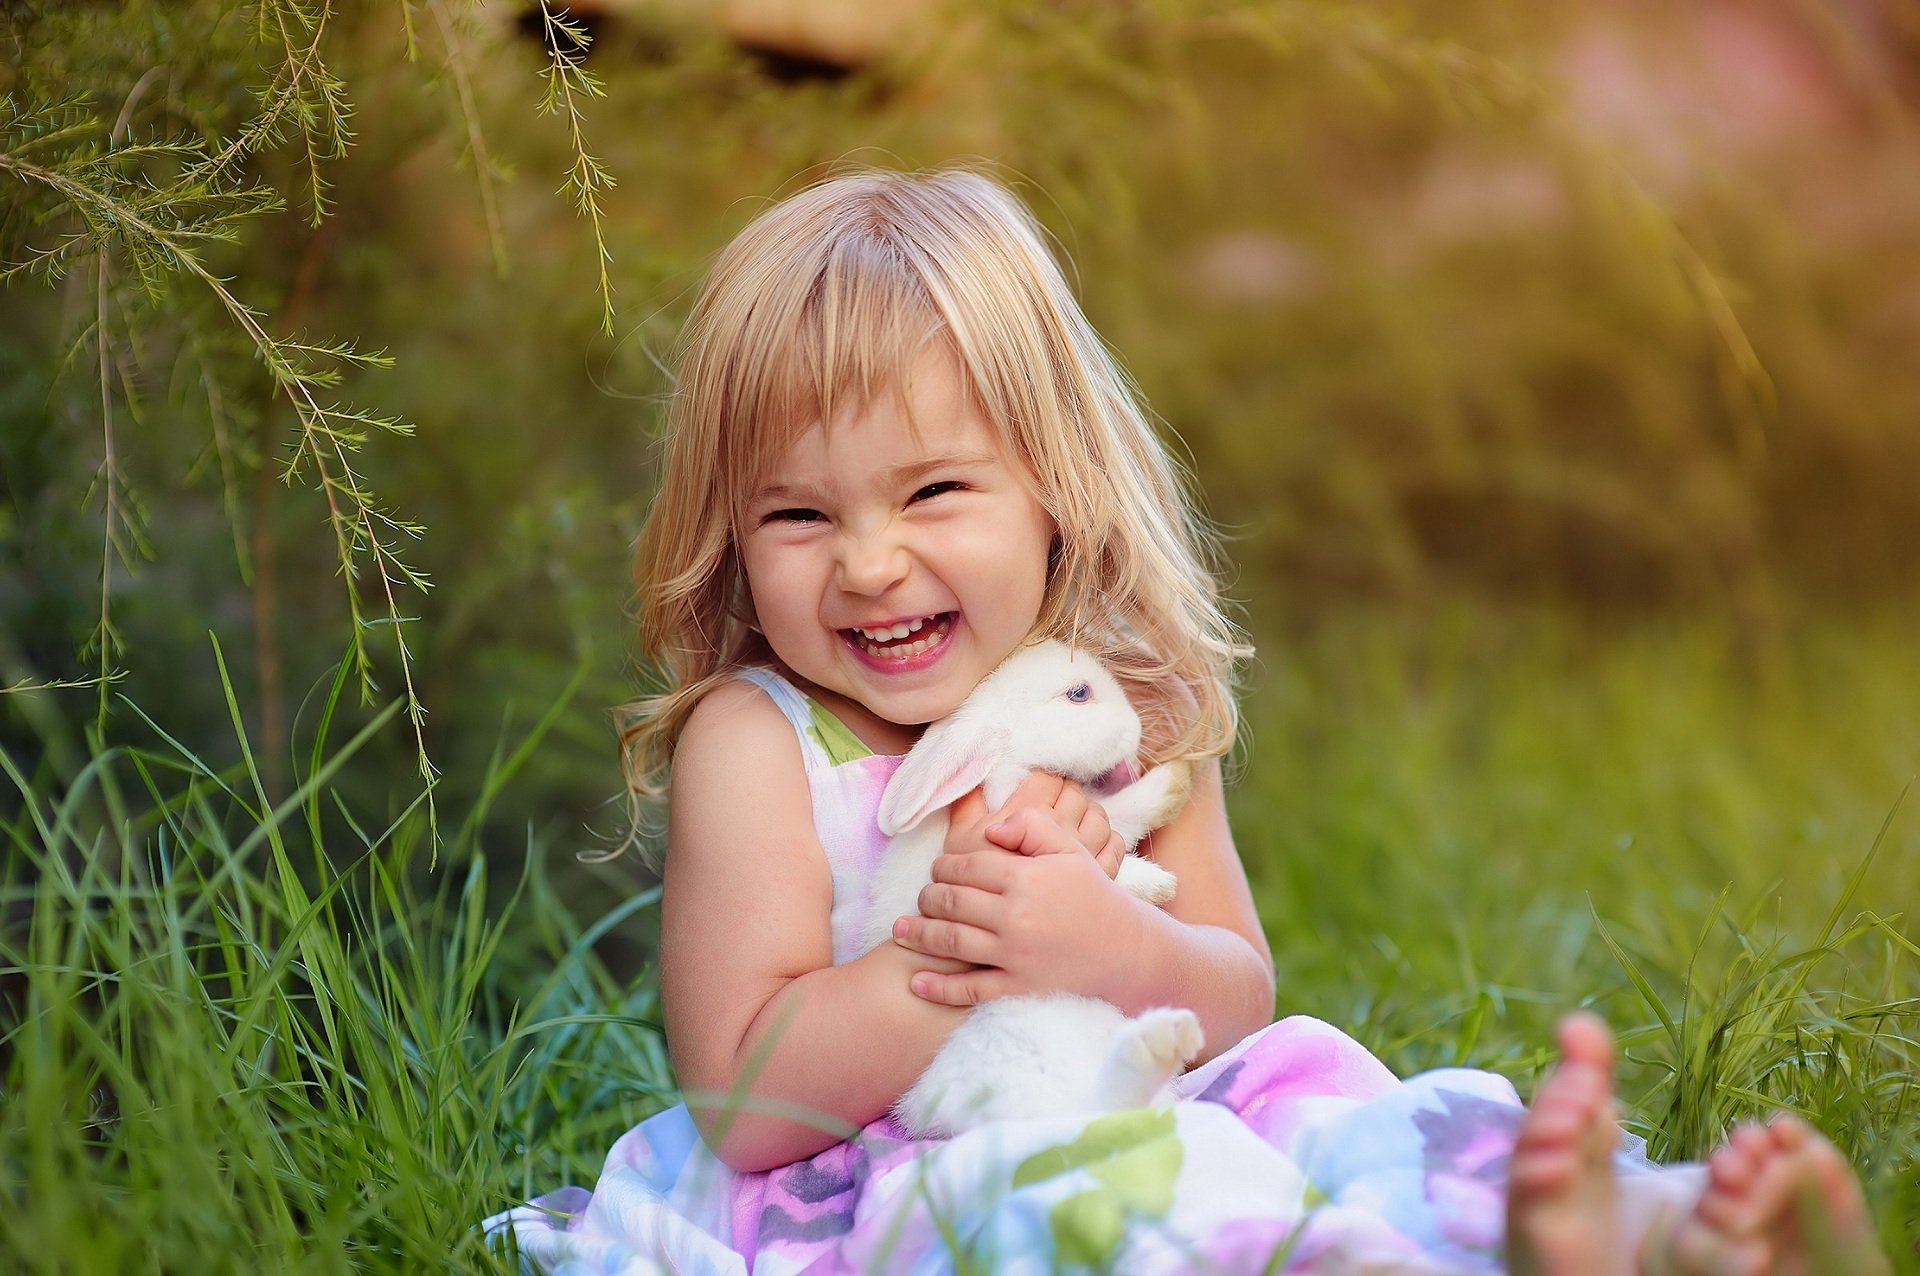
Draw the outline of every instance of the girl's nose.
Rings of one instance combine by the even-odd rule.
[[[909,570],[909,555],[902,541],[888,527],[866,535],[846,535],[841,538],[837,561],[839,584],[846,592],[864,595],[879,595],[903,581]]]

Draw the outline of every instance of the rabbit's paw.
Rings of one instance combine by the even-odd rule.
[[[1125,1030],[1121,1047],[1129,1057],[1129,1061],[1143,1072],[1164,1079],[1177,1073],[1198,1054],[1204,1043],[1204,1035],[1197,1016],[1185,1008],[1154,1008],[1146,1011],[1132,1019]]]
[[[1129,853],[1122,859],[1115,877],[1117,884],[1131,896],[1155,905],[1163,905],[1171,901],[1177,891],[1177,878],[1167,869],[1138,855]]]
[[[1101,800],[1114,832],[1120,835],[1127,848],[1132,849],[1147,833],[1168,823],[1185,804],[1191,788],[1191,766],[1181,759],[1154,768],[1132,783]]]
[[[1182,758],[1154,767],[1140,782],[1154,781],[1160,798],[1152,807],[1148,815],[1149,827],[1156,828],[1168,823],[1185,804],[1192,788],[1192,766]]]
[[[1189,1009],[1155,1008],[1125,1022],[1112,1041],[1095,1087],[1100,1107],[1106,1110],[1123,1110],[1165,1101],[1167,1083],[1202,1049],[1203,1033],[1197,1018]]]

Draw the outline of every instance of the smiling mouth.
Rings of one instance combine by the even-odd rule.
[[[948,636],[955,613],[944,612],[882,628],[849,628],[840,631],[844,639],[875,660],[907,660],[939,645]]]

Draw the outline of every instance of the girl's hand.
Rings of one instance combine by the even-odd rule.
[[[950,855],[989,850],[998,847],[1030,856],[1083,850],[1091,853],[1109,877],[1116,875],[1125,847],[1112,831],[1104,808],[1076,784],[1039,771],[1026,777],[999,811],[989,813],[978,789],[969,792],[951,806],[948,831],[943,850]]]
[[[941,856],[932,867],[933,881],[919,894],[920,916],[899,918],[892,931],[897,944],[923,955],[965,961],[981,968],[963,972],[924,970],[912,975],[911,991],[930,1002],[955,1006],[971,1005],[1005,996],[1057,992],[1101,996],[1117,971],[1116,955],[1135,951],[1134,936],[1143,923],[1140,910],[1149,908],[1119,889],[1091,854],[1056,853],[1083,849],[1072,832],[1046,818],[1046,811],[1037,809],[1026,818],[1005,826],[1026,839],[1017,850],[994,849]]]

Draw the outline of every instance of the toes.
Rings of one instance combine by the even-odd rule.
[[[1590,1066],[1611,1075],[1613,1050],[1611,1035],[1602,1018],[1590,1012],[1576,1011],[1566,1016],[1559,1025],[1558,1040],[1564,1065]]]
[[[1553,1194],[1565,1189],[1574,1182],[1579,1170],[1579,1159],[1570,1150],[1557,1149],[1522,1155],[1516,1154],[1509,1166],[1509,1192],[1516,1196],[1537,1196]]]
[[[1739,1151],[1756,1165],[1765,1161],[1776,1149],[1776,1143],[1767,1128],[1748,1122],[1738,1126],[1728,1141],[1728,1146]]]
[[[1516,1144],[1533,1148],[1546,1148],[1570,1145],[1576,1141],[1588,1123],[1590,1110],[1581,1105],[1556,1104],[1544,1106],[1538,1102],[1521,1125]]]
[[[1744,1191],[1757,1171],[1760,1161],[1740,1137],[1739,1131],[1727,1142],[1710,1154],[1707,1162],[1710,1182],[1716,1188],[1731,1192]]]
[[[1791,1113],[1779,1113],[1769,1123],[1764,1129],[1776,1146],[1788,1152],[1796,1152],[1816,1142],[1824,1143],[1804,1120]]]
[[[1809,1164],[1812,1178],[1836,1228],[1842,1232],[1865,1229],[1869,1223],[1864,1195],[1851,1167],[1832,1144],[1820,1139],[1809,1144],[1803,1154]]]
[[[1799,1272],[1880,1272],[1886,1268],[1875,1247],[1863,1197],[1853,1172],[1834,1146],[1798,1118],[1782,1115],[1763,1127],[1742,1126],[1708,1160],[1708,1184],[1689,1219],[1675,1232],[1670,1250],[1677,1265],[1690,1276],[1745,1276],[1784,1270]]]

